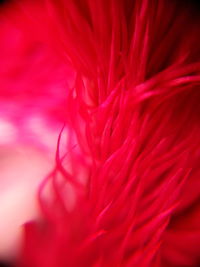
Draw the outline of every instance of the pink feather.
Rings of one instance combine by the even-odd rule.
[[[20,267],[43,267],[134,266],[143,267],[198,266],[200,262],[200,210],[199,206],[200,184],[199,178],[200,118],[200,38],[199,17],[194,7],[186,2],[161,0],[45,0],[39,1],[24,0],[12,2],[2,7],[0,15],[2,23],[0,30],[1,39],[0,50],[1,61],[0,70],[2,116],[9,117],[16,123],[18,117],[24,122],[34,114],[39,114],[53,125],[61,122],[65,125],[59,137],[55,163],[52,172],[41,184],[38,197],[42,213],[41,220],[27,223],[24,227],[24,239],[21,253],[18,258],[16,265]],[[67,145],[63,145],[62,138],[65,131],[69,134]],[[46,193],[48,187],[52,189],[51,194]]]

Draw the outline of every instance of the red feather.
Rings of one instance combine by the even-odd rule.
[[[22,252],[16,265],[20,267],[39,267],[138,266],[143,267],[198,266],[200,262],[200,208],[199,204],[200,188],[199,174],[200,170],[199,158],[200,138],[200,41],[199,36],[200,32],[198,12],[188,2],[158,0],[57,0],[27,1],[23,0],[4,5],[1,11],[1,61],[0,70],[2,115],[14,120],[19,117],[23,119],[29,118],[35,113],[40,114],[53,124],[61,121],[65,125],[59,138],[54,169],[41,185],[38,196],[42,213],[41,221],[26,223]],[[64,130],[68,132],[68,141],[66,146],[61,141]],[[47,188],[51,188],[52,194],[46,194]],[[15,103],[11,109],[9,103]]]

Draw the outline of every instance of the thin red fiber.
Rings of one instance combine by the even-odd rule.
[[[59,121],[65,124],[58,141],[55,165],[51,173],[41,185],[38,196],[43,216],[40,221],[26,223],[22,252],[17,263],[18,267],[133,267],[196,267],[200,265],[200,142],[200,25],[198,13],[193,5],[186,1],[156,0],[32,0],[12,1],[3,7],[0,15],[3,25],[0,29],[2,40],[1,56],[8,64],[0,67],[1,99],[5,106],[11,94],[19,116],[32,116],[37,105],[37,111],[53,123]],[[64,146],[62,140],[65,131],[69,134],[68,144]],[[1,113],[7,116],[13,112],[7,106]]]

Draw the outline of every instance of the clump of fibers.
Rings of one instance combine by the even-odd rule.
[[[2,68],[0,77],[3,84],[1,91],[1,102],[10,102],[8,96],[12,95],[20,116],[30,116],[35,112],[35,108],[53,124],[60,120],[64,125],[59,137],[55,162],[52,172],[40,185],[38,197],[42,213],[41,221],[27,222],[24,227],[24,240],[21,254],[16,264],[20,267],[102,267],[106,266],[175,267],[197,267],[200,263],[200,208],[199,204],[200,186],[199,176],[200,172],[200,105],[200,34],[198,13],[194,6],[186,1],[148,0],[58,0],[24,1],[3,5],[0,17],[4,17],[3,10],[14,23],[14,27],[5,19],[4,27],[0,31],[8,46],[7,53],[13,52],[12,64],[7,66],[8,74]],[[0,112],[5,116],[11,116],[13,107],[9,110],[10,106]],[[63,145],[63,135],[66,131],[68,135],[67,144]],[[14,61],[19,65],[17,69],[12,68]],[[30,66],[28,62],[36,64]]]

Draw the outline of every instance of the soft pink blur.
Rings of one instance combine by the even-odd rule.
[[[36,196],[38,187],[41,181],[50,171],[52,167],[53,159],[49,152],[55,148],[57,135],[53,130],[48,129],[48,133],[41,118],[31,118],[29,130],[29,140],[40,135],[40,145],[36,146],[34,143],[28,142],[24,144],[22,142],[16,145],[16,140],[20,138],[16,129],[11,122],[3,120],[0,121],[0,165],[1,172],[0,179],[0,237],[0,259],[8,259],[16,254],[19,248],[19,244],[22,231],[22,225],[26,222],[35,218],[39,215],[37,200]]]

